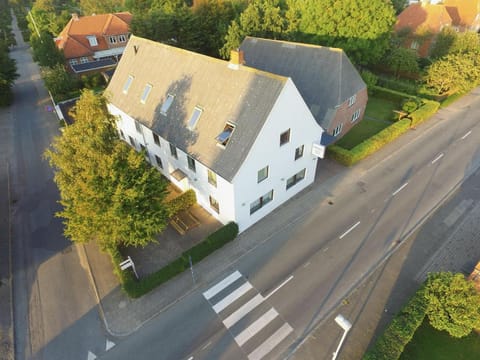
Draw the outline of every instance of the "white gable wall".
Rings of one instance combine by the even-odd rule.
[[[177,148],[178,160],[171,155],[169,143],[167,140],[159,136],[160,145],[156,144],[154,140],[152,131],[148,128],[140,124],[142,128],[142,134],[136,130],[134,119],[113,105],[108,103],[108,108],[110,113],[117,117],[117,128],[122,131],[125,137],[124,140],[131,145],[128,137],[131,137],[135,140],[136,150],[141,150],[140,144],[142,144],[147,148],[150,163],[154,166],[170,181],[179,188],[184,191],[191,188],[196,192],[197,202],[221,222],[226,223],[230,221],[235,221],[233,189],[233,185],[221,177],[217,173],[217,186],[215,187],[208,182],[208,168],[195,160],[195,171],[189,169],[187,159],[187,154],[181,150]],[[188,176],[179,182],[171,176],[171,173],[177,169],[181,170]],[[212,196],[219,204],[219,213],[211,208],[209,196]],[[161,159],[163,168],[159,167],[156,162],[155,155]]]
[[[323,130],[315,120],[291,79],[289,79],[256,139],[245,161],[233,180],[235,196],[235,212],[240,231],[243,231],[272,211],[277,207],[312,183],[314,179],[317,162],[317,157],[311,155],[312,143],[319,143]],[[250,214],[250,204],[267,193],[274,189],[273,200],[252,214]],[[305,178],[286,190],[287,179],[301,171],[306,168]],[[257,184],[257,175],[259,170],[266,166],[270,167],[268,178]],[[290,128],[290,140],[287,144],[280,146],[280,134]],[[295,161],[295,149],[304,144],[303,156]]]

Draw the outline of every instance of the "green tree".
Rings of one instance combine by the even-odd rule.
[[[126,9],[125,0],[104,0],[100,1],[96,0],[80,0],[79,4],[82,11],[84,15],[100,14],[111,13],[122,11]]]
[[[30,41],[33,51],[33,59],[41,66],[53,67],[58,64],[63,64],[65,60],[62,53],[56,46],[54,40],[50,34],[46,32],[42,32],[39,37],[34,33],[31,37]]]
[[[478,34],[474,32],[465,32],[459,33],[450,27],[445,27],[437,36],[430,54],[431,58],[438,59],[449,54],[470,53],[480,53],[480,40]]]
[[[63,64],[57,64],[51,68],[47,67],[41,69],[42,77],[44,81],[47,88],[50,92],[57,100],[62,99],[68,98],[68,94],[72,91],[78,88],[78,81],[71,75],[67,72]]]
[[[375,64],[380,60],[390,46],[390,39],[395,21],[395,12],[391,2],[383,0],[372,0],[368,1],[362,0],[287,0],[288,7],[287,16],[289,23],[290,38],[297,40],[321,45],[337,47],[344,49],[351,59],[358,64]]]
[[[412,50],[401,47],[398,47],[391,50],[387,57],[387,64],[397,78],[398,78],[401,73],[410,73],[415,74],[419,72],[418,58],[416,52]]]
[[[6,106],[11,104],[13,100],[12,87],[15,80],[18,76],[15,61],[9,57],[8,48],[5,44],[0,45],[0,106]]]
[[[104,250],[121,245],[128,246],[143,246],[155,240],[155,236],[167,226],[168,216],[164,201],[166,194],[166,182],[157,171],[145,161],[145,154],[136,152],[118,138],[113,117],[107,112],[105,99],[90,91],[84,91],[74,110],[75,124],[66,127],[62,135],[56,138],[45,154],[55,172],[54,179],[60,191],[60,202],[64,208],[56,215],[64,219],[64,234],[74,241],[83,243],[94,239]]]
[[[465,92],[470,90],[477,85],[480,79],[480,68],[479,70],[480,60],[479,55],[471,53],[467,54],[450,54],[436,61],[429,66],[423,79],[427,87],[441,95],[449,93],[461,92]]]
[[[287,27],[287,22],[285,18],[285,8],[282,1],[278,0],[252,0],[241,14],[239,19],[232,21],[225,38],[225,43],[220,51],[220,55],[224,58],[228,58],[232,49],[238,48],[245,36],[254,36],[275,39],[279,39],[287,37],[285,31]]]
[[[466,280],[462,274],[456,274],[449,272],[431,273],[427,280],[425,290],[425,297],[427,301],[427,308],[426,313],[432,326],[438,330],[446,330],[451,336],[459,338],[467,335],[474,329],[480,328],[480,295],[471,281]]]

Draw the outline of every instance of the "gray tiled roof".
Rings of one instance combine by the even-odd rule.
[[[230,69],[227,62],[137,37],[132,36],[129,41],[106,92],[107,97],[111,103],[208,167],[225,179],[231,181],[242,164],[287,80],[287,78],[242,66],[237,70]],[[219,147],[215,139],[224,129],[227,122],[234,124],[235,128],[227,146],[223,148]],[[204,110],[193,132],[186,127],[196,105]],[[168,94],[173,94],[175,98],[166,116],[160,114],[160,109]],[[153,86],[145,105],[140,102],[140,97],[147,83]],[[127,94],[123,94],[123,87],[129,75],[134,77]]]
[[[262,70],[291,78],[317,121],[324,129],[328,129],[335,113],[334,109],[366,86],[358,73],[344,52],[340,49],[282,41],[271,40],[251,37],[246,37],[240,47],[244,52],[246,65]]]

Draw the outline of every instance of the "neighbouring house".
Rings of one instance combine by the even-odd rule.
[[[233,51],[229,62],[132,36],[106,91],[109,112],[116,117],[119,136],[136,149],[145,151],[147,160],[181,190],[194,189],[199,204],[222,222],[236,221],[242,232],[309,185],[314,181],[318,159],[323,157],[325,142],[337,139],[362,118],[367,99],[366,85],[343,52],[337,49],[261,39],[247,38],[238,50]],[[268,66],[279,65],[267,71],[260,67]]]
[[[69,22],[55,40],[57,48],[63,51],[67,67],[72,72],[78,74],[90,73],[108,70],[114,68],[117,64],[124,50],[130,35],[129,30],[129,25],[133,16],[128,12],[119,12],[121,13],[105,14],[79,17],[77,14],[73,14]]]
[[[420,57],[428,57],[432,46],[434,44],[437,34],[441,32],[444,27],[452,27],[458,31],[478,31],[480,28],[480,0],[444,0],[441,2],[435,2],[427,0],[422,0],[417,3],[412,3],[398,15],[395,27],[395,31],[399,36],[404,38],[403,46],[415,50]]]

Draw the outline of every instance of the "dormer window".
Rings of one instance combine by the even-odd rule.
[[[118,36],[119,43],[120,42],[126,42],[127,40],[127,39],[126,35],[122,35],[124,34]]]
[[[196,106],[194,109],[194,110],[188,123],[188,128],[189,130],[193,130],[198,122],[203,111],[200,107]]]
[[[216,138],[218,145],[222,146],[226,146],[229,140],[230,139],[234,129],[234,126],[230,124],[227,123],[224,129]]]
[[[98,46],[98,42],[96,38],[96,36],[92,35],[88,35],[90,36],[87,36],[88,41],[89,41],[90,46],[95,47],[93,46]]]
[[[126,94],[127,94],[130,87],[132,83],[134,78],[132,77],[134,76],[129,75],[124,85],[123,89],[123,93]]]
[[[147,84],[144,89],[141,98],[141,103],[145,104],[151,91],[153,85]]]
[[[167,113],[169,109],[173,102],[174,98],[174,96],[170,94],[168,94],[166,99],[162,106],[160,111],[162,115],[167,115]]]
[[[115,36],[109,36],[109,42],[110,44],[114,44],[117,43],[117,37]]]

